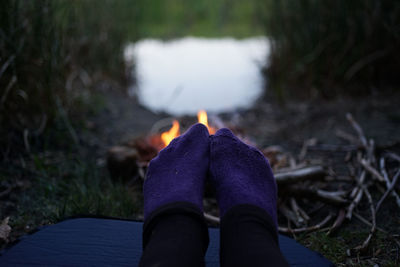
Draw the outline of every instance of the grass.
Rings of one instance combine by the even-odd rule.
[[[30,231],[41,225],[52,224],[71,216],[82,215],[100,215],[136,219],[142,212],[142,200],[140,194],[134,194],[131,188],[127,188],[125,184],[111,179],[106,168],[97,164],[95,159],[82,154],[74,148],[71,147],[62,151],[47,151],[39,153],[32,153],[29,157],[24,159],[25,164],[21,164],[21,160],[13,163],[5,162],[1,167],[1,181],[11,183],[18,181],[27,187],[23,190],[12,194],[9,201],[14,205],[11,212],[0,208],[0,218],[11,215],[10,224],[13,229],[13,238]],[[64,141],[70,141],[69,136],[64,136]]]
[[[305,234],[297,237],[297,241],[298,241],[310,249],[317,251],[323,255],[337,266],[372,266],[376,264],[380,266],[398,266],[396,260],[396,251],[397,245],[390,236],[390,234],[383,233],[379,231],[375,233],[368,250],[362,253],[354,253],[348,254],[348,250],[355,247],[363,242],[369,233],[367,230],[355,230],[354,226],[344,226],[336,234],[327,236],[325,232],[316,232],[309,234]]]
[[[324,1],[306,0],[302,1],[276,0],[266,1],[267,20],[266,25],[266,31],[273,41],[269,66],[266,71],[269,79],[270,88],[282,99],[293,96],[304,96],[309,97],[315,95],[331,98],[341,94],[369,94],[372,90],[376,92],[385,89],[399,90],[398,82],[397,67],[400,63],[400,8],[400,3],[396,1],[357,0],[353,1],[340,0],[336,1]]]

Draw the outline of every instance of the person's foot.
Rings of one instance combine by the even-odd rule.
[[[220,211],[221,219],[229,209],[240,204],[249,204],[257,206],[265,210],[272,218],[275,224],[277,224],[276,206],[277,196],[277,186],[269,163],[262,153],[255,148],[247,145],[241,141],[228,129],[224,128],[217,131],[215,135],[211,137],[210,152],[210,171],[212,183],[214,184],[217,194],[217,199]]]
[[[181,136],[174,139],[167,147],[160,151],[159,155],[150,162],[143,188],[144,202],[144,215],[145,219],[153,211],[161,206],[175,202],[188,202],[194,204],[201,212],[203,209],[202,201],[205,181],[209,167],[209,134],[207,128],[201,124],[196,124],[189,129],[186,133]]]

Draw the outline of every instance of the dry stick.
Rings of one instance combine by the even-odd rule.
[[[390,182],[389,176],[386,170],[385,165],[385,160],[383,156],[380,160],[380,166],[381,172],[385,180],[387,189],[389,189],[391,185],[391,180]],[[391,193],[391,195],[396,199],[396,203],[400,208],[400,196],[393,190]]]
[[[297,227],[301,226],[300,225],[298,221],[298,218],[295,213],[288,208],[285,204],[281,204],[280,206],[279,204],[279,210],[288,220],[293,222],[296,226]]]
[[[386,152],[386,155],[395,160],[400,162],[400,156],[392,152],[388,152],[387,154]]]
[[[313,166],[311,167],[303,168],[290,171],[286,172],[278,173],[275,174],[275,178],[277,182],[278,185],[287,183],[289,184],[299,182],[306,180],[322,179],[326,176],[326,172],[322,166]]]
[[[362,159],[361,159],[360,163],[365,169],[366,170],[371,174],[372,174],[372,176],[376,178],[381,182],[385,182],[385,180],[383,176],[373,167],[366,161],[368,160]]]
[[[339,212],[337,217],[334,223],[330,229],[329,230],[327,234],[328,235],[329,235],[339,227],[341,226],[345,218],[346,213],[345,210],[346,209],[341,209]]]
[[[204,212],[205,213],[203,213],[206,220],[212,223],[216,224],[220,224],[220,218],[214,216]]]
[[[307,221],[311,220],[310,219],[309,215],[299,206],[298,209],[299,207],[299,211],[302,217]]]
[[[362,198],[363,194],[363,190],[359,190],[354,197],[353,200],[349,206],[347,210],[346,218],[350,220],[352,216],[352,213],[355,207],[358,205]],[[359,184],[357,188],[361,188],[362,185],[365,179],[366,173],[367,172],[363,171],[362,172],[359,179],[356,178]],[[354,192],[353,190],[352,194]]]
[[[366,148],[368,147],[367,139],[366,139],[363,131],[359,124],[355,121],[351,113],[347,113],[346,116],[347,119],[351,124],[354,129],[357,133],[362,145]]]
[[[400,168],[394,177],[392,182],[390,186],[381,198],[377,204],[375,210],[378,211],[383,202],[390,193],[391,193],[395,186],[397,182],[400,175]]]
[[[353,212],[354,217],[356,218],[365,224],[370,227],[372,227],[372,224],[366,219],[359,214],[355,212]],[[376,227],[376,229],[382,232],[382,233],[389,234],[388,232],[379,227]]]
[[[332,192],[319,189],[303,187],[299,187],[291,186],[293,187],[288,187],[287,190],[292,194],[298,196],[317,199],[324,202],[331,204],[338,205],[346,204],[348,202],[347,200],[343,198],[347,192],[341,191]]]
[[[376,216],[375,207],[374,209],[372,198],[366,186],[362,186],[363,191],[367,197],[368,201],[370,205],[371,214],[372,220],[372,224],[369,235],[368,236],[365,240],[362,245],[356,247],[355,250],[363,250],[367,248],[372,237],[375,232],[376,228]]]
[[[316,145],[317,141],[317,139],[315,138],[310,138],[312,139],[305,140],[303,143],[303,144],[299,157],[300,161],[304,160],[307,154],[307,151],[309,146],[313,146]]]
[[[339,129],[335,131],[335,133],[337,137],[341,138],[351,143],[358,144],[359,142],[359,140],[351,134],[348,133]]]
[[[278,227],[279,232],[286,233],[295,234],[299,233],[315,231],[320,229],[327,223],[328,223],[333,216],[331,213],[326,217],[326,218],[316,225],[308,227],[297,228],[295,229],[291,229],[283,227]]]
[[[291,197],[293,198],[290,198],[290,202],[292,209],[294,212],[297,218],[297,222],[300,224],[303,224],[304,223],[304,219],[301,215],[298,204],[297,203],[295,199],[295,198]]]

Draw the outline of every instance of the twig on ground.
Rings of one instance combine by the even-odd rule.
[[[391,180],[390,182],[389,176],[386,170],[385,165],[385,160],[383,156],[380,160],[380,167],[382,175],[385,180],[387,190],[388,189],[389,189],[391,185]],[[396,199],[396,203],[400,208],[400,196],[393,190],[391,193],[391,195]]]
[[[364,147],[365,148],[369,147],[368,146],[367,140],[362,129],[359,124],[355,121],[351,113],[347,113],[346,116],[347,119],[350,123],[354,129],[357,133],[361,143]]]
[[[339,212],[337,217],[333,225],[332,226],[329,230],[327,234],[328,235],[329,235],[342,225],[343,221],[344,221],[345,217],[346,214],[345,209],[341,209]]]
[[[275,178],[277,182],[278,185],[283,184],[291,184],[302,181],[307,180],[321,179],[325,177],[326,173],[326,172],[322,166],[314,166],[310,167],[298,169],[286,172],[278,173],[275,174]]]
[[[282,204],[279,205],[279,210],[288,220],[293,222],[296,226],[296,227],[300,227],[299,218],[296,213],[290,210],[286,205],[282,203]]]
[[[383,202],[390,193],[391,193],[395,186],[399,178],[400,174],[400,168],[394,177],[392,182],[390,186],[381,198],[377,204],[375,209],[377,213],[379,209]]]
[[[381,182],[385,182],[385,180],[383,176],[373,167],[366,161],[368,160],[362,159],[361,159],[360,163],[365,169],[366,170],[371,174],[372,174],[372,176],[376,178]]]
[[[315,146],[317,143],[317,139],[315,138],[310,138],[312,139],[305,140],[302,147],[301,151],[299,155],[299,159],[300,161],[304,160],[305,156],[306,158],[308,147],[311,146]]]
[[[359,203],[361,200],[363,195],[363,191],[361,190],[359,190],[356,196],[353,200],[349,206],[347,210],[346,217],[346,218],[350,220],[352,218],[352,214],[354,209]]]
[[[338,136],[338,137],[343,139],[353,144],[358,144],[359,142],[359,140],[354,136],[353,135],[339,129],[334,133]]]
[[[295,198],[291,197],[293,198],[290,198],[290,202],[292,209],[294,212],[297,218],[298,223],[300,224],[304,224],[305,220],[302,215],[300,211],[300,208],[297,203],[295,199]]]
[[[333,216],[331,212],[327,217],[324,218],[321,222],[316,225],[308,227],[304,227],[300,228],[291,229],[283,227],[280,227],[278,228],[279,232],[286,233],[295,234],[299,233],[315,231],[321,229],[324,225],[330,221]]]
[[[293,186],[285,189],[288,190],[293,195],[304,197],[317,199],[324,202],[336,205],[342,205],[348,203],[348,201],[342,197],[346,196],[346,192],[342,191],[338,191],[332,192],[319,189],[305,187],[301,187]]]
[[[365,224],[370,227],[372,227],[372,225],[369,221],[359,214],[355,212],[353,212],[354,217],[356,218]],[[375,228],[383,233],[388,234],[388,232],[379,227],[377,227]]]
[[[394,160],[399,161],[400,163],[400,156],[392,152],[387,152],[386,155]]]
[[[367,197],[368,201],[370,205],[371,215],[372,219],[372,223],[369,235],[361,245],[353,249],[360,251],[361,251],[365,250],[368,246],[376,230],[376,212],[374,207],[373,204],[372,198],[366,186],[363,186],[362,188],[364,193]]]

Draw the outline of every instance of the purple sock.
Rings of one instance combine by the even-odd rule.
[[[247,145],[241,141],[228,129],[224,128],[217,131],[215,135],[211,137],[210,154],[210,165],[211,179],[216,189],[218,202],[220,210],[221,219],[229,209],[240,204],[251,204],[259,207],[265,210],[272,218],[277,226],[276,204],[277,198],[277,186],[269,163],[262,153],[255,148]]]
[[[202,211],[203,207],[202,201],[205,181],[209,166],[209,134],[207,128],[201,124],[196,124],[189,129],[186,133],[179,137],[174,139],[167,147],[160,151],[159,155],[150,162],[143,188],[144,202],[144,215],[145,219],[154,210],[166,204],[177,202],[189,202],[195,205]]]

